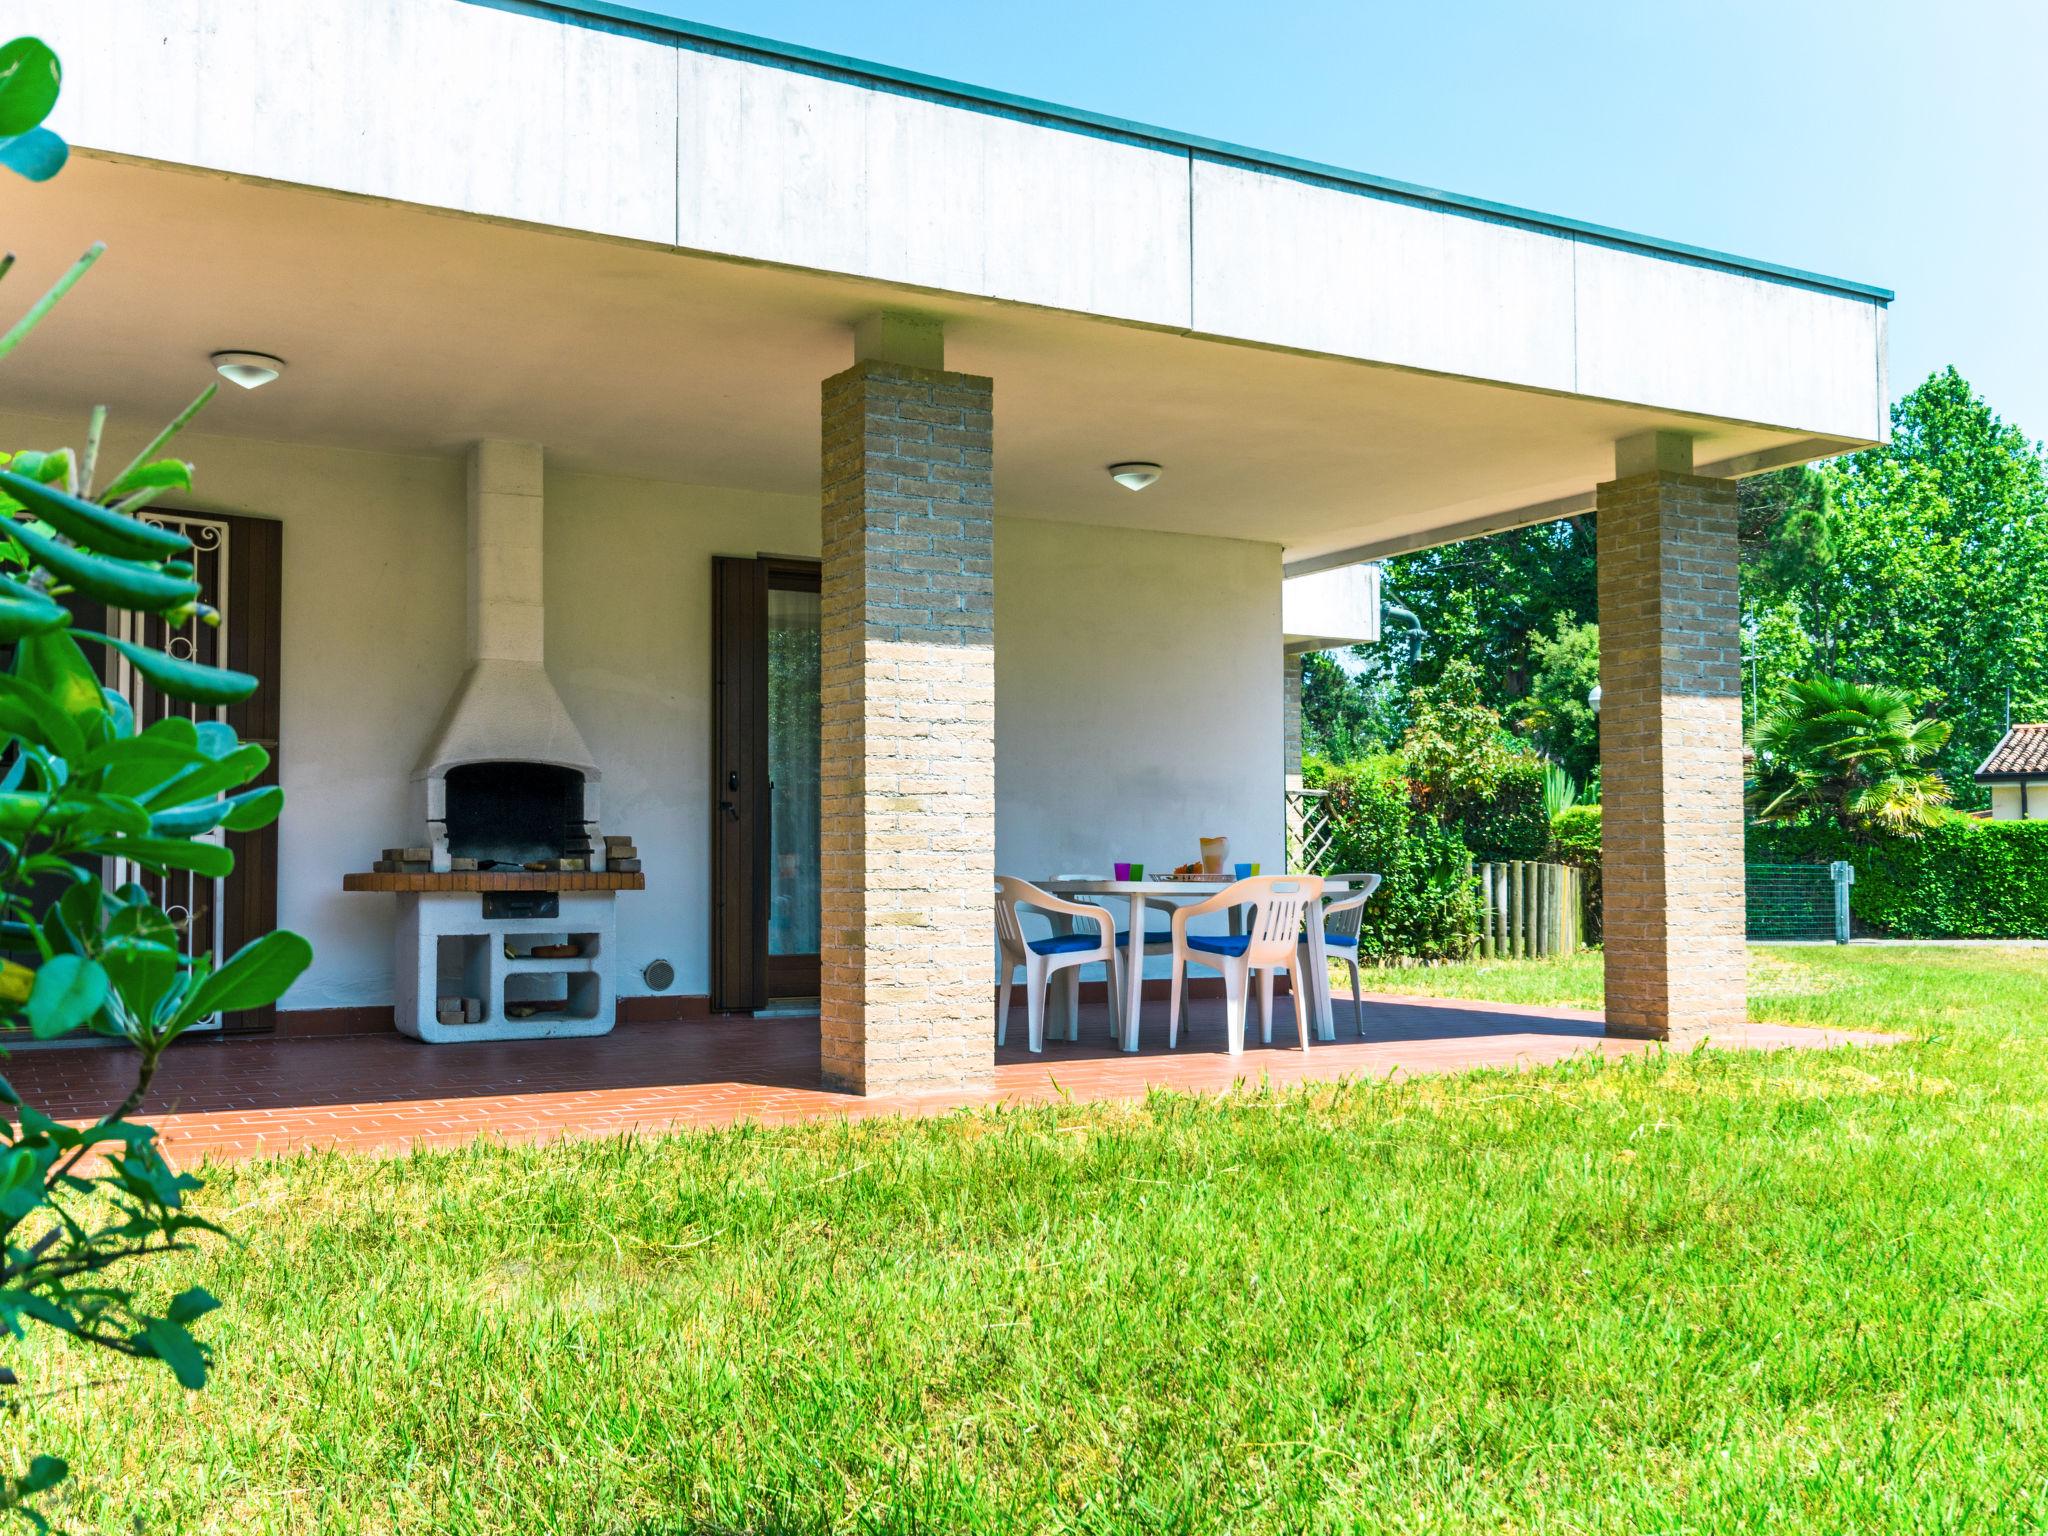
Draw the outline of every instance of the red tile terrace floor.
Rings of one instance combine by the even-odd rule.
[[[1179,1051],[1166,1052],[1164,1009],[1146,1011],[1144,1051],[1128,1056],[1113,1048],[1103,1005],[1083,1007],[1080,1042],[1050,1041],[1040,1058],[1022,1050],[1023,1016],[1019,1006],[990,1091],[972,1095],[858,1097],[820,1089],[816,1018],[732,1019],[618,1026],[609,1036],[582,1040],[426,1045],[393,1034],[322,1040],[194,1039],[168,1054],[143,1112],[181,1163],[323,1146],[391,1150],[491,1135],[519,1140],[835,1116],[942,1112],[960,1105],[1138,1098],[1152,1087],[1219,1092],[1240,1081],[1286,1083],[1542,1065],[1586,1054],[1618,1055],[1645,1050],[1644,1043],[1605,1038],[1599,1015],[1580,1011],[1381,996],[1367,1002],[1365,1037],[1355,1035],[1348,998],[1338,1002],[1336,1041],[1298,1050],[1285,1001],[1278,1006],[1273,1046],[1260,1046],[1254,1024],[1244,1055],[1234,1062],[1224,1050],[1221,1002],[1196,1000]],[[65,1120],[88,1121],[114,1105],[131,1084],[125,1050],[81,1047],[16,1050],[6,1074],[30,1100]],[[1888,1043],[1899,1037],[1757,1025],[1725,1046],[1754,1049]]]

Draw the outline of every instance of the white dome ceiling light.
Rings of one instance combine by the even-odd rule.
[[[1159,464],[1147,462],[1124,462],[1109,466],[1109,473],[1116,483],[1133,492],[1142,491],[1159,480],[1164,470]]]
[[[244,389],[253,390],[278,378],[287,365],[283,360],[272,355],[249,351],[229,350],[212,353],[209,360],[222,377]]]

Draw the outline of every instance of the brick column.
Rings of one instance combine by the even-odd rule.
[[[821,946],[822,1075],[827,1085],[865,1093],[957,1089],[985,1084],[992,1074],[992,902],[994,802],[992,381],[868,357],[823,383]]]
[[[1616,479],[1598,487],[1599,590],[1606,1016],[1608,1034],[1691,1044],[1738,1029],[1746,1017],[1737,518],[1734,484],[1693,476],[1689,442],[1679,434],[1657,433],[1619,444]]]

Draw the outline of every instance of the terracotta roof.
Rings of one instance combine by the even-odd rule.
[[[2048,723],[2014,725],[1974,775],[1980,781],[2003,778],[2036,777],[2048,778]]]

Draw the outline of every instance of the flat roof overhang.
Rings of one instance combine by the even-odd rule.
[[[699,30],[566,25],[558,9],[427,0],[338,0],[316,7],[160,7],[151,0],[28,0],[26,21],[77,59],[54,125],[86,149],[53,184],[0,186],[0,210],[23,256],[17,295],[99,238],[112,253],[12,368],[10,399],[21,410],[75,411],[99,400],[155,416],[192,393],[212,349],[260,347],[294,363],[285,383],[214,407],[210,430],[411,452],[444,452],[486,434],[541,440],[559,461],[697,483],[809,494],[817,487],[817,381],[848,364],[850,324],[879,308],[911,308],[946,321],[949,366],[996,378],[999,500],[1002,512],[1279,542],[1296,571],[1573,513],[1611,473],[1614,439],[1655,427],[1692,433],[1703,472],[1736,475],[1842,451],[1884,436],[1884,294],[1385,184],[1364,185],[1047,114],[708,40]],[[1166,479],[1135,497],[1109,483],[1104,466],[1131,457],[1164,462]]]

